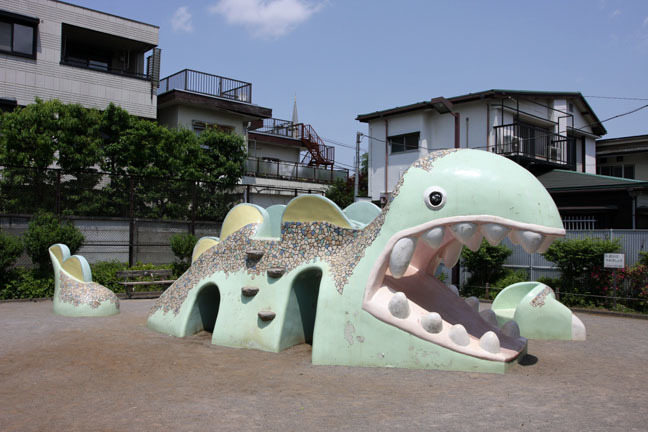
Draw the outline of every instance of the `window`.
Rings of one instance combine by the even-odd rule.
[[[4,11],[0,11],[0,52],[17,56],[32,58],[36,59],[36,33],[39,20],[36,18],[20,15]]]
[[[611,165],[609,166],[605,166],[597,167],[597,172],[601,175],[610,176],[629,179],[635,179],[635,169],[634,165]]]
[[[391,145],[391,153],[397,153],[418,150],[419,142],[420,132],[415,132],[406,134],[387,137]]]
[[[106,33],[62,23],[61,28],[61,64],[85,69],[147,80],[152,79],[145,71],[145,55],[153,46],[144,42],[124,38],[118,35]]]
[[[206,129],[215,129],[222,132],[229,133],[235,133],[235,128],[231,126],[226,125],[222,125],[195,120],[193,120],[192,125],[194,132],[199,135]]]

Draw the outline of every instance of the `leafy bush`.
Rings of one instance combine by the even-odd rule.
[[[118,271],[131,270],[152,270],[171,269],[173,265],[162,265],[146,264],[138,262],[133,266],[129,268],[128,264],[113,260],[111,261],[98,262],[91,265],[93,281],[98,283],[110,289],[114,292],[119,293],[125,292],[125,286],[118,284],[124,280],[115,276]],[[162,289],[159,285],[137,287],[137,291],[158,291]],[[150,277],[129,278],[130,281],[149,281],[154,279]]]
[[[85,240],[82,234],[70,221],[62,222],[53,214],[46,212],[38,211],[30,222],[26,233],[24,234],[23,239],[27,253],[31,258],[33,263],[37,265],[40,272],[44,273],[49,270],[50,259],[48,249],[52,245],[58,243],[62,243],[68,246],[71,254],[75,254]]]
[[[648,252],[644,251],[640,251],[639,254],[638,258],[638,262],[637,264],[645,266],[648,266]]]
[[[555,263],[561,272],[561,287],[565,292],[580,293],[586,293],[591,282],[591,278],[592,272],[595,267],[602,267],[603,263],[603,257],[605,253],[616,253],[621,249],[620,240],[609,240],[586,238],[584,239],[576,239],[560,240],[553,243],[544,255],[546,259]]]
[[[525,282],[529,280],[529,276],[525,270],[519,270],[517,271],[510,271],[505,275],[493,283],[493,288],[497,289],[497,293],[498,291],[516,283]]]
[[[16,299],[52,297],[54,290],[54,282],[53,273],[43,276],[33,269],[17,268],[13,273],[13,277],[0,287],[0,299]]]
[[[197,242],[197,238],[193,235],[188,233],[180,233],[172,236],[171,239],[171,248],[176,258],[176,261],[173,266],[174,272],[177,276],[181,275],[188,269],[191,264],[191,260],[194,246]]]
[[[505,260],[512,254],[512,250],[503,245],[492,246],[484,239],[479,249],[473,252],[465,247],[462,252],[463,264],[471,274],[468,284],[483,287],[487,283],[492,284],[507,273],[503,266]]]
[[[114,292],[124,292],[124,286],[117,283],[120,280],[116,278],[116,272],[126,270],[129,268],[128,263],[125,263],[114,260],[112,261],[104,261],[91,264],[92,277],[93,281],[110,289]]]
[[[17,237],[4,233],[0,231],[0,284],[4,280],[5,276],[9,271],[21,254],[23,250],[23,246],[21,240]]]

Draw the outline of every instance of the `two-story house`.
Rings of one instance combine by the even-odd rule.
[[[431,100],[360,115],[356,119],[368,124],[369,148],[369,191],[373,201],[385,200],[403,172],[416,159],[433,150],[450,147],[479,149],[504,155],[529,169],[543,183],[555,200],[567,229],[620,228],[648,228],[648,182],[610,177],[620,170],[616,167],[625,156],[618,154],[620,148],[627,152],[637,139],[622,145],[614,140],[596,140],[607,133],[605,128],[581,93],[507,90],[488,90],[450,98],[438,97]],[[621,165],[621,174],[634,175],[633,165],[626,162]],[[602,166],[597,169],[597,155]]]
[[[56,98],[66,103],[78,103],[86,107],[103,109],[111,102],[121,106],[132,114],[145,118],[156,118],[156,89],[159,78],[160,52],[157,48],[159,27],[55,0],[0,0],[0,108],[8,109],[33,103],[36,97],[47,100]]]
[[[500,90],[488,90],[450,98],[438,97],[431,100],[359,115],[357,120],[368,124],[369,148],[369,193],[374,201],[389,194],[405,169],[419,157],[433,150],[450,147],[475,148],[502,154],[516,161],[534,172],[542,172],[552,168],[557,168],[594,174],[596,161],[595,139],[607,133],[583,96],[577,92],[547,92]]]
[[[158,121],[170,127],[182,127],[198,132],[211,127],[245,136],[248,149],[248,158],[239,189],[244,201],[267,207],[276,204],[285,204],[298,194],[311,193],[323,194],[335,178],[348,178],[348,170],[334,168],[334,148],[325,144],[310,125],[272,118],[272,110],[252,103],[252,83],[192,70],[182,70],[161,80],[158,92]]]

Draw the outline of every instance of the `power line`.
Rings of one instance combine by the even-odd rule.
[[[623,100],[644,101],[648,101],[648,98],[639,98],[625,97],[605,96],[600,96],[588,95],[590,96],[585,96],[583,97],[592,98],[606,99]]]

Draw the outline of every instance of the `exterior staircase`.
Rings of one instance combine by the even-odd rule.
[[[297,136],[308,151],[302,161],[303,164],[308,159],[308,165],[311,166],[315,165],[319,167],[320,165],[329,166],[334,165],[335,157],[335,148],[331,146],[327,146],[321,138],[317,134],[313,127],[307,124],[299,123],[293,126]]]

